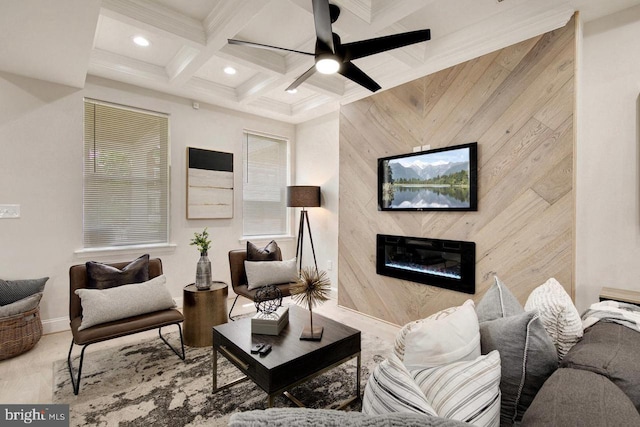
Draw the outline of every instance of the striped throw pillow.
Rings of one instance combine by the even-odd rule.
[[[378,415],[397,412],[403,412],[423,414],[437,416],[436,412],[426,400],[424,395],[400,360],[393,354],[388,358],[375,367],[368,380],[364,393],[362,407],[362,412],[371,415]]]
[[[525,305],[525,311],[537,310],[544,328],[551,338],[556,348],[560,360],[564,357],[567,352],[576,344],[583,335],[583,331],[582,322],[579,314],[570,297],[562,286],[555,278],[552,278],[532,291]]]
[[[495,350],[484,356],[481,356],[472,361],[463,361],[428,369],[410,370],[411,374],[430,404],[441,417],[462,421],[481,427],[485,426],[500,427],[500,403],[501,399],[500,388],[501,369],[499,352]]]

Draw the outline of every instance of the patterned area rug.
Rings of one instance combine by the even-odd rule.
[[[71,426],[227,426],[230,415],[235,412],[266,408],[266,393],[249,380],[215,394],[211,394],[212,382],[211,347],[199,348],[185,347],[187,361],[183,362],[157,337],[136,344],[110,348],[102,351],[88,352],[85,356],[80,394],[74,397],[65,359],[54,363],[54,403],[70,403]],[[354,394],[356,363],[354,359],[292,389],[292,393],[310,408],[334,408]],[[362,333],[362,367],[361,388],[363,392],[370,373],[377,363],[387,357],[392,347],[392,343],[385,343],[376,337]],[[241,372],[223,357],[219,355],[218,366],[218,384],[224,384],[240,376]],[[275,400],[274,407],[293,407],[293,403],[282,395]],[[168,341],[173,344],[179,341],[178,332],[167,334]],[[360,400],[349,405],[348,410],[361,410]],[[77,370],[79,357],[75,357],[74,366]]]

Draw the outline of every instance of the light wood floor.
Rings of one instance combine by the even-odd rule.
[[[0,361],[0,403],[7,404],[24,404],[51,403],[53,395],[53,362],[66,359],[71,341],[71,335],[69,331],[45,335],[31,351],[11,359]],[[314,311],[355,328],[375,335],[384,340],[393,341],[398,327],[372,318],[338,306],[335,299],[327,302]],[[158,337],[155,330],[92,345],[86,350],[85,357],[90,358],[92,354],[108,347],[121,346],[126,343],[138,341],[147,337]],[[234,311],[234,315],[255,310],[248,300],[240,298]],[[75,346],[73,355],[78,355],[81,347]],[[227,306],[231,307],[232,299]],[[245,303],[244,307],[237,307]]]

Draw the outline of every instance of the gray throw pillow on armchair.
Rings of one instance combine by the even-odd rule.
[[[480,323],[481,345],[482,354],[486,354],[494,350],[498,350],[500,354],[502,371],[501,375],[500,388],[502,394],[501,401],[501,426],[511,426],[518,423],[527,409],[546,380],[558,368],[558,358],[555,346],[541,323],[537,312],[531,311],[514,316],[506,317]]]

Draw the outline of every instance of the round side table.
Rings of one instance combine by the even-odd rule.
[[[227,322],[227,308],[228,286],[225,282],[217,281],[213,281],[211,287],[206,290],[198,290],[194,284],[186,285],[183,290],[184,339],[184,342],[187,346],[198,347],[212,346],[212,327]]]

